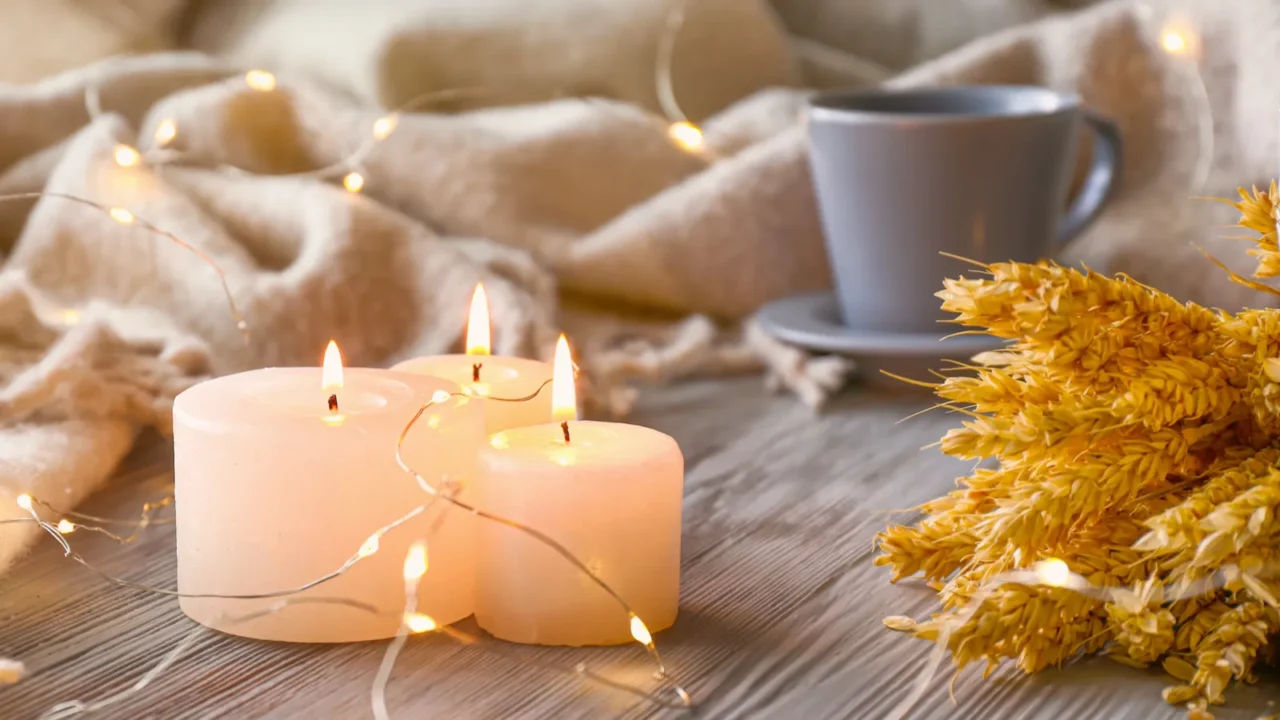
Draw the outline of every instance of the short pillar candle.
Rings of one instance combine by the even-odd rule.
[[[323,387],[321,368],[278,368],[252,371],[206,381],[178,395],[174,407],[175,475],[177,514],[178,589],[183,594],[241,595],[271,593],[298,587],[335,571],[356,554],[362,558],[343,575],[296,595],[260,599],[180,598],[181,609],[195,621],[232,634],[261,639],[300,642],[349,642],[392,637],[400,627],[404,598],[403,562],[409,545],[426,538],[430,565],[420,587],[420,610],[443,626],[473,613],[475,519],[440,502],[378,539],[373,533],[431,499],[396,462],[396,441],[417,410],[434,398],[438,400],[404,440],[405,461],[422,476],[460,481],[466,499],[475,473],[475,448],[485,440],[479,404],[462,397],[442,398],[459,389],[448,381],[381,370],[347,369],[339,387]],[[303,598],[342,598],[373,606],[378,615],[340,604],[296,601]],[[296,602],[277,612],[239,623],[234,620],[267,609],[284,600]]]
[[[684,460],[674,439],[655,430],[627,424],[573,420],[572,369],[566,350],[557,352],[556,405],[563,422],[511,429],[493,435],[481,454],[476,503],[482,510],[534,528],[562,544],[617,593],[652,632],[674,624],[678,609]],[[612,596],[552,549],[516,529],[497,523],[482,523],[478,528],[479,565],[476,604],[477,624],[497,638],[520,643],[575,646],[619,644],[635,640],[629,616]],[[570,391],[567,414],[560,402],[565,384]]]

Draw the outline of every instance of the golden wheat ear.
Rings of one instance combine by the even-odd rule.
[[[1236,209],[1240,214],[1237,226],[1255,232],[1258,236],[1245,238],[1257,246],[1248,253],[1257,258],[1258,264],[1252,275],[1258,278],[1267,278],[1280,276],[1280,248],[1278,244],[1276,212],[1280,197],[1276,182],[1272,181],[1268,188],[1260,190],[1256,187],[1248,189],[1238,187],[1239,203],[1224,199],[1217,200]]]

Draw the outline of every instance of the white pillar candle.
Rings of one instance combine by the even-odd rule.
[[[651,632],[670,627],[678,610],[683,469],[683,457],[674,439],[654,430],[628,424],[568,420],[564,425],[553,423],[507,430],[492,436],[488,447],[482,448],[476,502],[480,509],[541,531],[567,548],[622,597]],[[523,643],[572,646],[618,644],[642,639],[617,601],[559,554],[518,530],[496,523],[482,523],[477,530],[480,559],[475,612],[479,625],[498,638]],[[575,418],[571,363],[562,338],[557,354],[554,394],[557,415]]]
[[[301,642],[348,642],[392,637],[400,626],[404,600],[403,562],[410,543],[426,538],[430,565],[420,587],[420,609],[443,626],[473,613],[475,518],[453,508],[442,515],[443,501],[375,541],[371,534],[431,499],[396,462],[396,445],[402,429],[424,403],[459,389],[445,380],[380,370],[348,369],[338,382],[323,382],[321,368],[278,368],[252,371],[203,382],[177,396],[174,406],[175,478],[179,591],[185,594],[235,595],[269,593],[301,586],[338,569],[357,552],[365,556],[344,575],[290,598],[344,598],[372,605],[381,612],[376,616],[347,606],[324,604],[293,604],[274,614],[231,625],[227,620],[269,608],[283,598],[259,599],[180,598],[181,609],[195,621],[233,634],[262,639]],[[483,420],[477,403],[454,397],[429,410],[404,441],[404,460],[424,477],[457,480],[469,487],[475,471],[475,449],[483,440]]]
[[[542,386],[551,379],[552,369],[547,363],[528,359],[490,356],[489,311],[483,288],[478,284],[472,300],[467,333],[467,353],[416,358],[399,363],[391,369],[397,371],[439,377],[458,384],[464,391],[481,398],[490,398],[483,402],[487,433],[492,433],[509,428],[545,423],[551,419],[550,393]],[[497,399],[530,398],[518,402]]]

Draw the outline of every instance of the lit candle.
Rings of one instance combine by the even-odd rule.
[[[566,547],[631,606],[639,620],[632,620],[614,599],[556,552],[515,529],[491,522],[478,525],[476,618],[480,626],[498,638],[516,642],[553,645],[593,645],[625,643],[634,640],[647,644],[648,632],[665,629],[674,622],[678,609],[683,459],[675,440],[655,430],[627,424],[577,421],[572,364],[563,336],[557,346],[553,395],[555,423],[510,429],[493,435],[481,454],[476,500],[481,509],[541,531]]]
[[[463,390],[481,398],[492,398],[483,402],[487,432],[492,433],[509,428],[544,423],[552,417],[548,392],[538,392],[551,376],[551,367],[544,362],[521,358],[494,356],[490,354],[490,320],[487,299],[482,285],[477,284],[471,303],[466,341],[466,354],[422,357],[405,361],[394,366],[392,370],[439,377],[458,384]],[[535,397],[519,402],[509,401],[530,396],[536,393]]]
[[[431,408],[404,441],[404,460],[422,475],[470,483],[475,473],[475,448],[484,441],[482,409],[467,397],[444,397],[459,390],[455,384],[435,378],[372,369],[343,369],[336,345],[330,343],[322,368],[276,368],[251,371],[203,382],[181,393],[174,402],[175,475],[177,514],[178,588],[184,594],[240,595],[269,593],[298,587],[333,572],[358,553],[360,560],[343,575],[290,598],[344,598],[377,607],[379,616],[337,604],[293,604],[276,613],[231,625],[228,620],[269,608],[284,598],[259,599],[181,598],[180,607],[193,620],[227,632],[260,639],[305,642],[348,642],[392,637],[399,630],[404,599],[403,560],[412,541],[427,539],[430,565],[421,582],[421,609],[443,625],[473,613],[475,519],[460,511],[433,508],[378,538],[373,533],[430,500],[395,460],[399,434],[421,406],[435,398],[440,404]]]

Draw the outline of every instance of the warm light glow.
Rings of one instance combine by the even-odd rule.
[[[170,119],[164,119],[158,124],[154,133],[154,138],[157,144],[162,147],[167,145],[176,137],[177,131],[175,120]]]
[[[28,494],[21,494],[16,499],[17,506],[26,511],[30,511],[32,508],[32,497]]]
[[[577,419],[576,394],[574,382],[574,375],[573,364],[566,338],[562,333],[557,343],[555,352],[552,385],[552,400],[553,420],[557,422]]]
[[[56,526],[57,531],[61,534],[65,535],[74,532],[76,528],[75,524],[65,519],[61,519]]]
[[[346,190],[351,193],[356,193],[360,192],[364,185],[364,179],[362,175],[356,172],[351,172],[343,177],[343,185]]]
[[[343,361],[338,347],[335,341],[331,340],[328,345],[324,354],[322,374],[322,390],[328,391],[342,389],[344,385],[343,370]]]
[[[379,549],[379,539],[376,534],[370,536],[362,545],[357,553],[360,558],[366,558],[376,553]]]
[[[1165,51],[1171,54],[1183,54],[1188,48],[1188,44],[1186,39],[1180,32],[1173,30],[1168,30],[1162,36],[1162,45]]]
[[[696,126],[688,122],[683,121],[672,124],[668,129],[668,136],[681,148],[690,152],[698,152],[704,148],[704,139],[701,130]]]
[[[395,129],[398,124],[398,115],[392,114],[380,118],[374,122],[372,130],[374,138],[378,140],[382,140],[389,136]]]
[[[1036,564],[1035,569],[1041,581],[1051,587],[1064,587],[1070,581],[1071,573],[1066,563],[1059,558],[1050,558]]]
[[[426,422],[428,427],[433,430],[441,428],[441,421],[440,416],[436,415],[432,415],[428,417]]]
[[[432,396],[432,402],[438,404],[447,402],[451,396],[449,392],[445,390],[436,390]]]
[[[491,436],[489,441],[491,446],[496,449],[505,449],[509,448],[509,441],[504,432],[498,432]]]
[[[489,355],[491,351],[490,328],[490,315],[487,297],[482,284],[477,283],[471,302],[466,340],[466,355]]]
[[[437,628],[437,624],[430,616],[420,613],[407,613],[404,617],[404,623],[412,633],[421,633],[433,631]]]
[[[63,308],[56,311],[56,317],[58,322],[65,326],[74,326],[79,324],[81,320],[81,313],[79,309],[75,308]]]
[[[403,575],[406,582],[415,582],[421,579],[426,573],[428,569],[428,561],[427,546],[425,542],[419,541],[411,545],[406,556],[403,571]]]
[[[133,223],[135,219],[134,215],[129,211],[125,209],[116,207],[109,210],[109,215],[117,222],[124,225],[129,225]]]
[[[275,77],[272,73],[262,70],[250,70],[246,74],[244,79],[247,85],[252,89],[265,92],[273,90],[276,85],[276,81]]]
[[[648,646],[652,644],[652,637],[646,625],[637,616],[632,615],[630,621],[630,630],[632,635],[635,640],[643,645]]]
[[[114,153],[115,162],[122,167],[132,167],[137,165],[140,161],[140,155],[137,150],[127,145],[121,144],[116,146]]]

